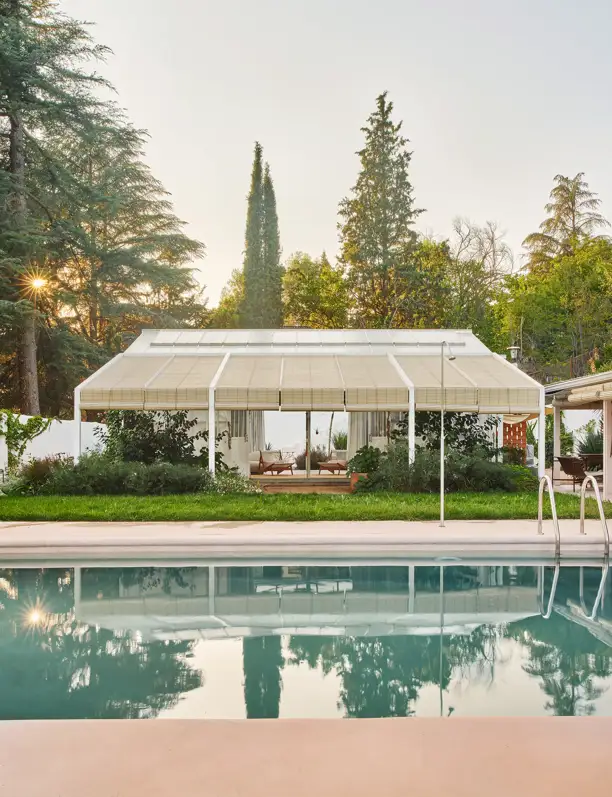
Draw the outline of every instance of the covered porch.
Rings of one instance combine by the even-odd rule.
[[[601,411],[603,420],[603,451],[601,457],[600,479],[603,500],[612,500],[612,370],[547,385],[545,389],[547,401],[551,403],[554,411],[553,454],[554,458],[552,475],[555,482],[562,478],[561,469],[557,458],[561,455],[561,413],[573,410],[586,410]]]
[[[349,412],[353,418],[348,430],[354,429],[349,451],[367,443],[367,424],[354,421],[376,413],[402,412],[408,415],[408,446],[412,460],[416,450],[415,413],[420,410],[480,413],[501,418],[509,414],[535,413],[542,421],[539,425],[542,451],[544,447],[544,392],[540,385],[501,356],[492,352],[468,330],[329,330],[287,329],[279,330],[145,330],[133,344],[75,389],[75,418],[80,419],[83,410],[190,410],[206,416],[209,439],[214,442],[221,413],[251,413],[251,418],[266,411],[289,412]],[[209,446],[209,469],[215,471],[215,444]],[[81,439],[75,441],[75,458],[81,455]],[[245,430],[257,424],[244,422]],[[543,457],[539,472],[544,473]]]

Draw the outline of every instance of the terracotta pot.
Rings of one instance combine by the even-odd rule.
[[[360,473],[352,472],[350,476],[350,481],[351,491],[355,493],[356,483],[361,479],[367,479],[368,475],[367,473]]]

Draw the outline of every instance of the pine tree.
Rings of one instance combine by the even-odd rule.
[[[263,207],[264,211],[263,228],[263,248],[264,290],[263,307],[265,315],[265,326],[269,328],[281,328],[283,316],[282,297],[282,275],[280,237],[275,193],[268,162],[265,166],[263,185]]]
[[[416,243],[415,220],[422,211],[414,207],[413,191],[409,176],[411,154],[407,149],[408,141],[401,134],[402,123],[394,123],[392,119],[393,104],[388,100],[386,91],[377,98],[377,107],[362,130],[365,135],[365,147],[358,153],[361,164],[361,170],[351,196],[341,201],[339,212],[342,222],[339,226],[341,238],[341,259],[346,268],[348,280],[352,291],[355,317],[359,325],[365,327],[388,327],[398,323],[398,311],[405,296],[412,268],[410,259]]]
[[[263,177],[262,146],[256,141],[254,152],[254,158],[251,177],[251,185],[248,198],[244,261],[244,298],[242,310],[243,324],[244,328],[262,328],[264,287],[263,278],[263,248],[262,244],[264,212],[263,201]]]
[[[3,317],[9,317],[17,338],[17,356],[19,379],[19,406],[24,413],[37,414],[40,410],[36,348],[36,314],[33,304],[23,290],[31,275],[31,264],[44,243],[44,236],[31,215],[38,198],[30,189],[28,175],[31,152],[45,158],[43,134],[46,130],[61,128],[82,137],[90,135],[103,116],[104,104],[93,91],[106,82],[96,74],[82,69],[84,62],[102,59],[108,50],[95,45],[82,25],[58,13],[52,0],[3,0],[0,6],[0,141],[6,147],[0,155],[4,173],[0,182],[1,199],[6,211],[0,222],[0,249],[2,253],[3,299],[12,305],[3,307]]]
[[[78,382],[127,344],[145,326],[202,325],[206,311],[189,260],[203,254],[203,245],[186,237],[164,190],[141,159],[145,133],[131,127],[115,104],[97,99],[94,88],[107,83],[96,75],[78,71],[80,62],[102,57],[106,49],[96,46],[81,26],[55,11],[53,2],[8,0],[0,5],[0,184],[0,405],[18,407],[31,414],[40,410],[53,415],[72,413],[71,391]],[[35,305],[26,287],[33,275],[42,275],[47,282]]]

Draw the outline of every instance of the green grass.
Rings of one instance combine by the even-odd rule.
[[[190,495],[151,497],[117,496],[100,496],[0,497],[0,521],[239,521],[406,520],[435,520],[440,516],[438,495],[424,494],[298,495]],[[446,519],[535,519],[537,512],[537,492],[511,493],[469,493],[448,495],[446,501]],[[556,494],[559,518],[577,518],[579,514],[579,499],[572,495]],[[596,503],[590,498],[587,503],[587,517],[597,517]]]

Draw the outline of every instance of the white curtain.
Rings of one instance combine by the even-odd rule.
[[[248,411],[247,433],[249,442],[249,450],[254,451],[263,450],[265,447],[265,420],[263,411]]]

